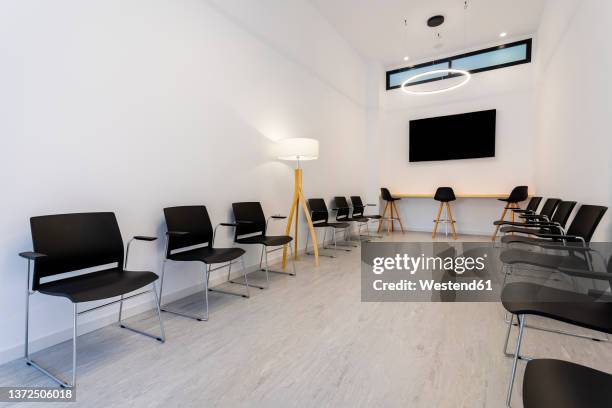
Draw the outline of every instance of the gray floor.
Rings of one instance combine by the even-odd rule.
[[[298,277],[274,276],[270,290],[252,290],[253,297],[246,299],[216,294],[211,294],[211,320],[202,323],[164,313],[168,341],[163,345],[144,337],[112,326],[81,336],[78,345],[79,361],[78,402],[67,406],[99,407],[120,406],[149,407],[161,406],[352,407],[503,407],[511,362],[501,354],[506,329],[500,304],[360,303],[359,249],[349,253],[339,253],[337,259],[322,258],[320,267],[314,269],[311,258],[302,258],[298,265]],[[610,372],[612,345],[530,330],[526,330],[523,352],[528,355],[566,359]],[[0,385],[53,386],[51,382],[21,361],[16,361],[0,367]],[[69,372],[70,344],[64,343],[47,350],[41,360]],[[155,331],[155,319],[148,313],[132,318],[130,324]],[[412,233],[392,239],[417,241],[430,239],[428,234]],[[520,363],[514,405],[520,406],[520,386],[524,365]],[[196,296],[180,302],[195,309],[201,300]]]

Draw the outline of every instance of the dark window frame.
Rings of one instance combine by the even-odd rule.
[[[531,63],[532,59],[532,38],[518,41],[497,46],[457,55],[437,60],[427,62],[412,66],[397,69],[386,72],[386,91],[401,88],[401,85],[390,86],[390,79],[392,75],[420,68],[437,65],[443,63],[449,63],[449,69],[453,69],[452,62],[455,60],[496,51],[502,49],[509,48],[522,45],[526,45],[526,58],[521,60],[471,70],[467,71],[472,74],[524,64]],[[412,86],[430,82],[443,80],[461,76],[460,74],[450,74],[443,77],[428,79],[412,83],[407,86]]]

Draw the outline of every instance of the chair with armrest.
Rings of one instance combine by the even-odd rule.
[[[512,368],[507,397],[507,406],[510,406],[514,381],[516,374],[518,360],[529,360],[525,374],[523,395],[525,407],[553,406],[558,407],[608,406],[612,400],[612,391],[592,388],[593,385],[611,380],[600,373],[569,363],[565,363],[554,360],[533,360],[520,354],[521,345],[527,316],[537,316],[554,320],[579,327],[601,332],[607,335],[612,334],[612,302],[608,299],[528,282],[518,282],[505,285],[501,295],[501,300],[504,307],[512,316],[508,325],[504,349],[505,355],[513,358]],[[563,267],[558,268],[560,273],[605,282],[606,287],[612,285],[612,257],[607,264],[607,272]],[[519,330],[514,354],[508,353],[507,348],[514,317],[517,316]],[[550,389],[553,383],[567,384],[568,388],[561,390]],[[578,380],[576,375],[584,375],[584,379]]]
[[[393,197],[389,190],[386,188],[381,188],[381,196],[382,200],[386,202],[382,217],[379,221],[379,226],[377,232],[380,233],[382,227],[382,223],[385,222],[387,223],[387,233],[390,233],[391,231],[395,231],[395,222],[399,222],[402,233],[405,232],[401,218],[395,202],[401,200],[401,198]]]
[[[183,206],[164,208],[164,214],[167,228],[164,258],[162,266],[162,272],[159,302],[161,311],[201,321],[207,321],[209,317],[209,305],[208,292],[211,291],[249,298],[249,286],[246,280],[246,269],[243,256],[245,251],[239,248],[214,248],[214,241],[218,227],[238,228],[238,223],[220,223],[213,229],[211,221],[206,207],[201,205]],[[203,314],[194,314],[186,311],[170,308],[162,304],[163,285],[167,261],[180,262],[201,262],[204,266],[204,307]],[[239,293],[228,291],[215,287],[209,287],[210,273],[228,267],[228,281],[230,280],[231,266],[241,258],[243,273],[245,277],[246,287],[246,293]],[[212,265],[221,265],[216,267]]]
[[[564,262],[567,262],[567,252],[573,253],[586,246],[590,241],[607,210],[607,207],[590,205],[581,206],[566,234],[562,230],[552,231],[539,231],[535,229],[529,233],[540,239],[535,245],[541,246],[545,245],[550,249],[556,249],[562,253],[555,254],[531,251],[523,249],[506,249],[501,252],[500,259],[504,265],[514,266],[519,264],[539,267],[543,268],[554,269]],[[588,263],[590,258],[587,256],[583,260]]]
[[[534,197],[531,197],[525,209],[515,208],[508,208],[512,211],[517,214],[535,214],[542,200],[542,197],[536,196],[532,196]]]
[[[547,199],[542,208],[539,214],[536,211],[543,197],[532,197],[530,201],[525,209],[515,208],[509,209],[518,215],[523,221],[519,223],[523,224],[539,220],[549,221],[551,216],[560,200],[558,199]],[[513,222],[498,220],[493,223],[494,226],[511,224]]]
[[[498,200],[506,203],[501,217],[499,221],[504,221],[508,210],[520,209],[519,203],[525,201],[528,197],[528,186],[516,186],[512,191],[508,198]],[[497,225],[494,232],[492,236],[492,241],[495,241],[501,225]],[[511,221],[514,222],[515,218],[513,210],[511,213]]]
[[[334,206],[333,210],[336,211],[336,222],[347,222],[351,224],[355,223],[357,226],[357,234],[360,239],[361,237],[361,230],[365,225],[366,229],[369,221],[368,218],[358,215],[353,212],[351,216],[351,208],[348,203],[347,197],[339,196],[334,197]],[[345,242],[348,242],[347,246],[358,247],[350,241],[351,237],[351,228],[346,230]]]
[[[122,236],[114,213],[108,212],[38,216],[30,219],[33,247],[34,252],[24,252],[19,255],[28,260],[28,270],[26,292],[25,358],[27,364],[34,367],[63,387],[72,387],[76,386],[77,366],[77,355],[78,317],[96,310],[116,304],[120,305],[118,322],[120,327],[152,338],[163,343],[165,339],[164,329],[158,304],[155,283],[159,276],[149,271],[132,271],[127,269],[129,250],[124,253]],[[36,293],[65,298],[73,304],[72,379],[70,383],[60,378],[38,364],[29,355],[29,310],[30,296]],[[149,293],[154,296],[160,332],[159,336],[128,326],[122,322],[122,307],[124,301]],[[119,299],[78,311],[78,305],[83,303],[106,300],[117,297]],[[80,271],[95,267],[102,267],[105,269],[65,277],[66,273]],[[155,241],[157,237],[137,236],[129,241],[128,248],[132,241]],[[150,285],[151,289],[130,294]]]
[[[261,253],[259,267],[260,271],[264,271],[266,276],[266,284],[265,288],[269,287],[270,282],[269,277],[270,273],[289,275],[296,276],[295,261],[295,257],[292,246],[287,244],[292,243],[293,237],[284,235],[278,236],[267,235],[269,220],[279,221],[288,218],[280,215],[275,215],[266,219],[260,202],[238,202],[232,204],[233,213],[236,220],[241,223],[235,230],[234,242],[238,244],[249,245],[261,245]],[[293,272],[277,271],[269,269],[268,254],[283,249],[286,244],[290,248],[291,254]],[[261,267],[265,257],[265,268]],[[263,290],[264,286],[256,286]]]
[[[323,249],[325,249],[350,252],[352,250],[345,248],[338,248],[337,243],[336,234],[336,230],[345,231],[350,227],[350,223],[346,222],[329,222],[329,212],[324,199],[320,198],[316,198],[312,199],[308,199],[308,206],[315,231],[318,228],[324,228]],[[332,229],[334,246],[329,248],[326,243],[327,229]],[[311,255],[313,254],[308,251],[308,237],[307,235],[306,246],[306,254]],[[334,258],[335,256],[319,252],[319,255]]]
[[[375,220],[373,221],[379,220],[383,217],[380,215],[369,215],[365,214],[366,205],[364,205],[362,200],[360,196],[351,196],[351,201],[353,209],[353,216],[359,217],[366,218],[370,221]],[[360,235],[365,238],[383,238],[379,235],[374,235],[370,233],[369,226],[369,221],[366,225],[367,235]],[[376,207],[376,204],[367,204],[368,207]]]
[[[556,206],[556,210],[553,216],[550,220],[539,218],[526,223],[507,223],[499,230],[504,234],[501,239],[502,244],[513,244],[520,243],[537,245],[538,243],[542,243],[542,239],[530,235],[534,232],[545,233],[559,233],[564,234],[567,222],[576,205],[576,201],[562,201]]]
[[[553,216],[562,200],[554,198],[545,200],[547,201],[544,204],[540,213],[530,212],[525,211],[513,210],[514,212],[519,214],[519,218],[523,220],[517,224],[526,224],[536,222],[550,222]],[[516,224],[508,221],[496,221],[494,225],[509,225]]]

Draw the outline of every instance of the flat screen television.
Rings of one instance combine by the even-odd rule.
[[[409,162],[419,162],[457,160],[495,157],[496,125],[496,109],[483,111],[416,120],[410,121],[409,138]]]

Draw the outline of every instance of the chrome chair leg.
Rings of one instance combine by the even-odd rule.
[[[165,342],[165,335],[163,325],[161,318],[161,312],[157,295],[157,289],[155,284],[153,281],[152,286],[152,290],[156,307],[158,314],[158,319],[160,327],[160,336],[157,336],[138,329],[133,328],[127,325],[122,322],[122,308],[124,300],[124,295],[121,295],[120,303],[119,318],[118,323],[120,328],[122,328],[151,338],[163,343]],[[144,294],[148,292],[143,292],[140,294]]]
[[[325,228],[324,229],[324,235],[322,243],[322,248],[327,250],[326,243],[327,227]],[[335,258],[335,256],[330,254],[326,254],[321,251],[319,251],[319,256],[322,257]],[[314,253],[308,251],[308,246],[306,246],[306,249],[305,254],[308,255],[314,255]],[[307,238],[306,241],[308,245],[308,240],[309,234],[307,234]]]
[[[506,402],[507,407],[511,407],[511,401],[514,382],[516,374],[517,365],[519,358],[521,344],[522,338],[524,331],[524,323],[525,319],[523,314],[518,316],[519,322],[519,331],[513,363],[512,368],[510,381],[508,389],[507,397]]]

